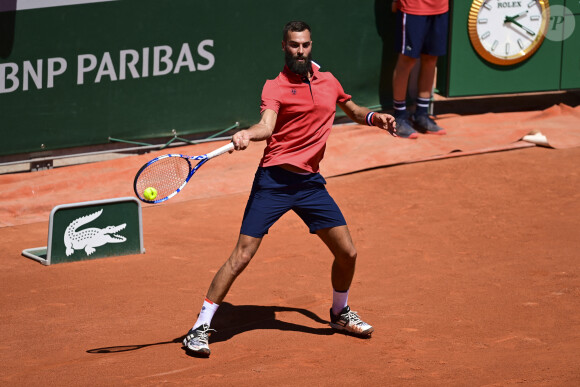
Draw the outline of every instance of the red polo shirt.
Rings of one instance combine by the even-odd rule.
[[[337,79],[329,72],[319,72],[319,66],[312,64],[313,74],[310,83],[304,82],[300,76],[294,73],[285,66],[283,71],[273,80],[267,80],[262,91],[261,114],[267,109],[271,109],[277,113],[277,121],[272,135],[268,140],[260,166],[265,167],[284,164],[289,164],[310,172],[318,172],[320,162],[324,155],[327,140],[334,121],[336,110],[336,104],[348,101],[352,97],[345,93]]]
[[[438,15],[443,13],[448,12],[449,6],[449,0],[398,0],[398,6],[401,11],[408,14],[425,16],[432,15]]]

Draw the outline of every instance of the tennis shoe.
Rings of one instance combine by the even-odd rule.
[[[395,119],[396,125],[396,132],[397,136],[403,138],[414,139],[418,138],[418,134],[413,127],[407,116],[406,115]]]
[[[330,323],[330,327],[337,331],[364,338],[369,338],[375,329],[370,325],[361,320],[356,311],[351,311],[349,306],[346,306],[340,313],[339,315],[334,315],[331,308],[330,313],[331,322]]]
[[[413,122],[417,130],[422,133],[427,134],[445,135],[446,133],[445,129],[437,125],[433,119],[426,114],[413,115]]]
[[[217,332],[214,330],[209,328],[209,324],[204,324],[194,329],[193,328],[188,332],[183,341],[183,346],[187,354],[192,356],[201,357],[210,357],[210,351],[208,342],[211,332]]]

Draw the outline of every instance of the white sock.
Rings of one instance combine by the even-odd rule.
[[[333,290],[333,299],[332,312],[335,316],[337,315],[347,306],[349,290],[342,292],[338,292],[340,291]]]
[[[205,297],[204,302],[197,320],[192,329],[194,329],[204,324],[210,325],[213,317],[215,313],[219,307],[219,305],[213,302],[206,298]]]

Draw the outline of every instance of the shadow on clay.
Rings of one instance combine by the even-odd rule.
[[[241,305],[238,306],[225,302],[221,304],[212,321],[212,329],[217,330],[210,336],[209,343],[213,343],[226,341],[241,333],[259,329],[273,329],[283,331],[291,331],[319,335],[333,335],[334,331],[328,326],[328,321],[321,318],[314,313],[305,309],[299,308],[275,306]],[[181,343],[186,334],[168,341],[144,344],[115,346],[96,348],[85,351],[92,354],[115,353],[133,351],[149,347],[168,344]],[[292,312],[301,314],[317,323],[326,325],[325,327],[317,328],[283,321],[276,318],[276,314],[281,312]]]

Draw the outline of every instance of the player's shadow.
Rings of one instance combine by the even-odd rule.
[[[212,328],[216,330],[210,337],[210,343],[225,341],[230,339],[236,335],[245,332],[260,329],[273,329],[283,331],[292,331],[318,335],[333,335],[333,330],[329,327],[328,322],[307,309],[277,306],[235,305],[226,302],[221,304],[212,322]],[[289,312],[299,313],[317,323],[325,325],[323,327],[313,327],[287,322],[276,318],[276,313]]]
[[[218,331],[212,333],[209,340],[210,344],[229,340],[236,335],[246,332],[259,329],[273,329],[283,331],[291,331],[319,335],[331,335],[335,332],[328,326],[328,321],[321,318],[314,313],[305,309],[279,306],[235,305],[225,302],[221,304],[212,321],[212,329]],[[132,351],[148,347],[176,343],[181,343],[185,335],[184,331],[184,335],[168,341],[144,344],[132,345],[115,346],[96,348],[85,351],[92,354],[115,353]],[[282,312],[292,312],[301,314],[306,317],[319,324],[323,324],[325,327],[314,327],[283,321],[276,318],[276,314]]]

